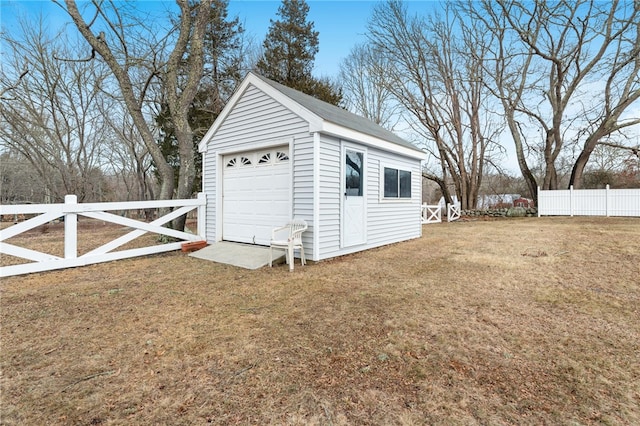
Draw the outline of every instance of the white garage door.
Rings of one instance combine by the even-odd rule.
[[[291,183],[289,152],[287,145],[275,148],[228,155],[223,158],[223,221],[222,232],[224,240],[263,245],[268,245],[271,238],[271,230],[276,227],[284,225],[291,217],[290,187]]]

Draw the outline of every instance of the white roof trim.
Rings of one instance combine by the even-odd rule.
[[[381,149],[406,156],[414,159],[425,160],[427,159],[427,154],[417,148],[413,149],[370,135],[332,123],[324,121],[321,127],[313,130],[322,133],[334,136]]]

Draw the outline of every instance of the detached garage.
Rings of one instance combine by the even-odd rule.
[[[304,219],[309,226],[303,237],[306,257],[316,261],[421,236],[421,162],[426,155],[416,147],[368,120],[255,74],[249,73],[200,143],[199,148],[203,155],[203,191],[207,196],[207,241],[212,244],[221,240],[268,246],[272,229],[282,225],[292,218]]]

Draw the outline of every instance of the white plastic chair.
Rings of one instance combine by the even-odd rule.
[[[272,266],[273,260],[273,249],[284,249],[287,263],[291,272],[294,268],[294,249],[300,249],[301,264],[305,266],[306,262],[302,240],[302,233],[308,228],[307,223],[303,220],[295,219],[285,224],[287,225],[272,230],[272,236],[270,244],[270,267]],[[285,231],[288,231],[288,235],[284,238]],[[276,238],[278,236],[281,238]]]

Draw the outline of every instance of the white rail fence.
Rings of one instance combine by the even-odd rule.
[[[422,215],[421,213],[422,220],[422,224],[439,223],[442,221],[441,216],[441,208],[440,204],[432,205],[422,204]]]
[[[461,206],[460,202],[452,204],[448,204],[447,214],[447,218],[448,222],[451,222],[460,219],[461,213]]]
[[[442,212],[443,208],[441,204],[429,205],[425,204],[422,204],[421,213],[421,223],[423,224],[438,223],[442,222]],[[452,204],[447,204],[447,221],[449,222],[454,221],[460,218],[461,211],[460,207],[461,207],[460,203],[456,203]]]
[[[608,185],[605,189],[586,189],[574,190],[573,186],[567,190],[542,190],[538,187],[538,216],[625,216],[640,217],[640,189],[610,189]]]
[[[36,214],[37,216],[16,224],[0,231],[0,253],[25,259],[32,262],[0,267],[0,277],[74,267],[176,250],[186,241],[198,241],[205,240],[205,219],[206,197],[201,192],[197,199],[77,204],[76,195],[66,195],[64,204],[12,205],[0,205],[0,215],[29,215]],[[39,226],[55,220],[62,217],[64,221],[64,257],[57,256],[4,242],[9,239]],[[79,256],[78,255],[78,234],[77,223],[79,215],[132,228],[128,233]],[[182,241],[146,247],[114,251],[120,247],[147,233],[149,232],[168,236]],[[173,208],[171,212],[149,223],[132,219],[108,212],[127,210],[154,209]],[[197,210],[197,235],[168,228],[161,226],[195,209]]]

